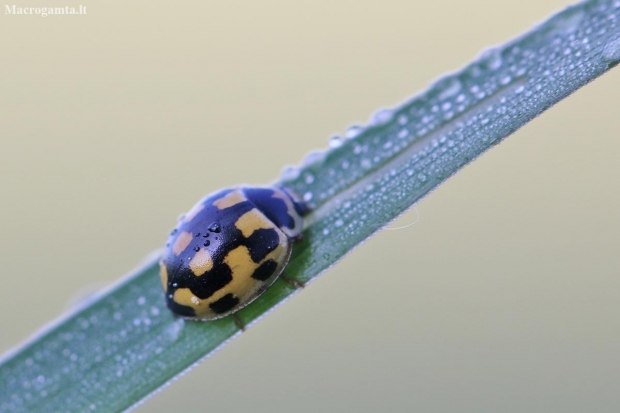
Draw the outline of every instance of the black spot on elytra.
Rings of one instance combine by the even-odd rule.
[[[209,308],[216,313],[221,314],[229,311],[233,308],[239,303],[239,299],[230,293],[225,295],[218,300],[210,304]]]
[[[246,239],[246,245],[248,248],[251,257],[254,262],[259,262],[266,257],[266,255],[276,249],[280,241],[279,236],[275,229],[265,229],[261,228],[253,232],[251,236]]]
[[[193,277],[188,285],[191,291],[200,299],[206,299],[225,286],[232,281],[232,274],[230,268],[224,264],[216,264],[210,271],[199,277]]]
[[[257,280],[265,281],[271,277],[274,273],[277,267],[277,263],[273,260],[269,259],[258,267],[254,272],[251,277]]]

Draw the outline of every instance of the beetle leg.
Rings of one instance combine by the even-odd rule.
[[[281,274],[280,277],[282,280],[296,288],[299,289],[305,288],[305,284],[299,281],[289,277],[284,274]]]
[[[245,323],[243,323],[243,322],[237,314],[233,314],[232,316],[236,325],[242,331],[240,332],[245,332],[246,328]]]

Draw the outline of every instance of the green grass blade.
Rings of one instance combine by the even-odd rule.
[[[329,150],[309,156],[300,167],[287,169],[280,182],[301,195],[314,209],[308,218],[303,240],[297,244],[287,271],[288,276],[307,283],[440,184],[466,164],[549,107],[620,62],[620,0],[585,2],[564,11],[510,44],[489,51],[464,69],[437,82],[428,91],[395,109],[378,112],[366,128],[351,128],[344,138],[331,140]],[[188,322],[174,318],[164,306],[158,273],[157,256],[152,256],[142,267],[111,289],[60,320],[0,361],[0,412],[118,411],[130,408],[224,344],[239,331],[231,318],[208,323]],[[250,324],[296,291],[294,287],[280,280],[254,303],[239,313],[243,321]]]

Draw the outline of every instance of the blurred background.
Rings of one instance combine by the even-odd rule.
[[[284,165],[298,163],[307,151],[325,147],[329,136],[366,120],[375,109],[394,105],[426,88],[433,80],[468,63],[484,49],[515,37],[566,5],[565,0],[439,1],[282,1],[90,2],[85,16],[9,16],[0,11],[0,264],[3,273],[0,291],[0,353],[14,346],[61,313],[79,296],[114,282],[164,241],[177,216],[208,192],[237,183],[268,183],[276,179]],[[326,411],[523,412],[612,412],[620,406],[620,264],[619,121],[620,70],[614,70],[556,106],[466,168],[393,225],[400,226],[419,220],[407,229],[381,232],[264,320],[140,407],[139,412],[201,411],[304,412]],[[64,6],[54,2],[35,0],[17,6]],[[376,301],[391,302],[393,307],[373,306]]]

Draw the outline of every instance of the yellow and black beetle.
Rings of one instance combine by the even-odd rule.
[[[232,314],[250,303],[269,287],[282,272],[290,257],[294,241],[299,238],[303,224],[303,217],[307,212],[306,206],[287,189],[275,187],[248,187],[226,189],[209,195],[199,202],[185,215],[180,218],[177,226],[171,233],[160,263],[161,279],[168,307],[174,313],[188,319],[213,320]]]

